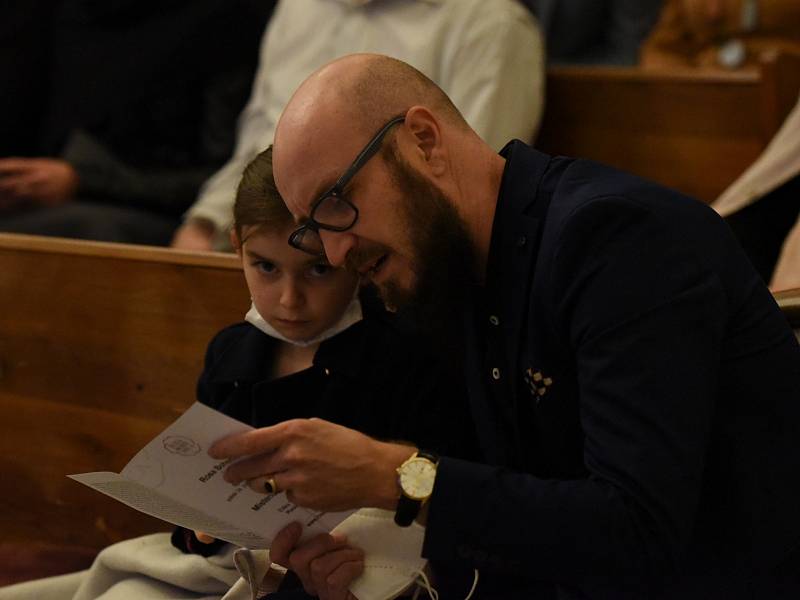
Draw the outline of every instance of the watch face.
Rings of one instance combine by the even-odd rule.
[[[428,498],[432,493],[436,472],[436,466],[429,460],[422,458],[414,458],[403,465],[399,474],[399,482],[404,494],[409,497],[416,500],[423,500]]]

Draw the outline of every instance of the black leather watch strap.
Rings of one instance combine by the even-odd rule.
[[[407,527],[411,525],[421,509],[422,501],[412,499],[402,494],[399,498],[396,511],[394,516],[394,520],[397,525],[403,527]]]

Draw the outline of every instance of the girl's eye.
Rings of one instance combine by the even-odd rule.
[[[324,263],[320,263],[312,266],[309,270],[311,276],[316,277],[321,277],[326,275],[331,272],[332,268],[329,264]]]
[[[252,264],[261,272],[271,274],[275,272],[276,268],[274,264],[270,262],[266,261],[259,261]]]

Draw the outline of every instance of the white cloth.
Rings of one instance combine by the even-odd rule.
[[[234,553],[234,562],[241,577],[231,588],[221,600],[255,600],[277,590],[286,570],[271,563],[268,550],[251,550],[244,548],[239,548]]]
[[[721,215],[727,216],[744,208],[785,183],[800,172],[800,99],[765,150],[753,164],[728,187],[711,206]]]
[[[348,588],[360,600],[386,600],[394,598],[414,584],[425,567],[427,562],[421,555],[425,532],[425,528],[415,522],[409,527],[399,527],[394,522],[394,513],[386,510],[364,508],[351,515],[335,528],[334,532],[344,534],[349,544],[364,551],[364,571]]]
[[[770,282],[770,290],[775,291],[800,288],[800,218],[784,240],[780,254]]]
[[[234,545],[227,545],[220,554],[207,558],[198,555],[184,554],[172,546],[169,533],[159,533],[128,540],[107,547],[98,555],[90,569],[69,575],[42,579],[10,586],[0,589],[0,600],[128,600],[132,598],[187,600],[220,600],[241,577],[233,562]]]
[[[268,551],[237,548],[231,544],[223,546],[218,554],[207,558],[193,554],[185,554],[171,545],[169,533],[158,533],[120,542],[107,547],[98,555],[90,569],[72,574],[41,579],[0,588],[0,600],[129,600],[134,599],[163,600],[253,600],[276,590],[285,571],[270,564]]]
[[[229,544],[223,546],[218,554],[206,558],[195,554],[185,554],[172,546],[169,533],[157,533],[113,544],[99,553],[89,570],[31,581],[0,588],[0,600],[127,600],[142,598],[153,600],[254,600],[277,589],[285,570],[270,562],[268,550],[249,550]],[[349,543],[365,550],[365,571],[352,585],[351,590],[361,600],[382,600],[394,597],[414,583],[427,561],[420,556],[425,530],[416,523],[407,528],[400,528],[393,523],[393,513],[376,509],[361,509],[340,524],[334,531],[346,534]]]
[[[781,128],[761,155],[711,206],[721,215],[727,216],[736,212],[755,202],[791,179],[800,173],[800,99],[784,122]],[[784,240],[783,246],[770,283],[771,289],[776,290],[800,287],[800,219]]]
[[[469,123],[485,141],[498,150],[513,137],[531,142],[538,127],[543,107],[544,57],[542,37],[531,13],[515,0],[280,0],[262,39],[259,64],[250,100],[239,118],[236,150],[230,161],[205,183],[196,202],[186,214],[186,218],[203,218],[214,224],[217,230],[215,244],[219,249],[227,248],[234,193],[243,169],[256,154],[272,143],[278,118],[293,93],[306,77],[331,60],[351,53],[374,52],[398,58],[419,69],[439,85],[450,97]]]

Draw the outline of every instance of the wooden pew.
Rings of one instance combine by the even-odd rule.
[[[68,473],[120,469],[135,452],[194,401],[195,381],[201,370],[205,347],[214,333],[227,324],[242,320],[250,302],[238,260],[234,255],[184,253],[163,249],[0,234],[0,449],[0,539],[15,557],[22,548],[54,548],[68,565],[71,549],[87,557],[110,543],[143,533],[169,529],[163,522],[144,516],[65,477]]]
[[[535,145],[545,152],[593,159],[656,181],[708,202],[712,201],[758,157],[797,101],[800,88],[800,57],[773,54],[764,56],[759,69],[739,72],[712,71],[646,71],[635,68],[555,67],[548,70],[546,105],[543,122]]]
[[[0,584],[84,568],[99,549],[118,540],[170,528],[66,478],[67,473],[120,469],[133,454],[194,401],[194,382],[202,367],[203,352],[210,337],[224,325],[241,320],[250,300],[235,256],[215,254],[190,254],[161,249],[0,234],[0,440]],[[800,325],[800,289],[775,294],[779,303],[796,328]]]

